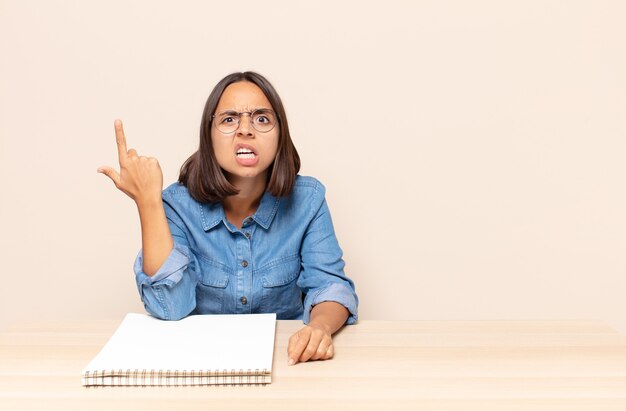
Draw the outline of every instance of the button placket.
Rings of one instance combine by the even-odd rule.
[[[238,284],[241,285],[237,288],[238,298],[237,296],[238,313],[250,313],[253,307],[248,298],[252,285],[252,262],[251,258],[252,254],[252,243],[251,239],[254,233],[256,226],[251,216],[243,220],[242,225],[237,234],[237,257],[239,268],[237,271],[238,275]]]
[[[234,235],[236,243],[236,260],[239,267],[236,271],[237,275],[236,281],[237,285],[233,297],[235,297],[236,313],[245,313],[245,309],[241,302],[240,297],[247,294],[247,283],[248,283],[246,270],[250,253],[249,252],[248,242],[244,237],[240,235],[240,232],[235,232]]]

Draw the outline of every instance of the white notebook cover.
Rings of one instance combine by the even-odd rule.
[[[178,321],[165,321],[143,314],[129,313],[104,347],[84,369],[82,374],[112,370],[149,370],[173,371],[264,370],[271,371],[274,347],[276,314],[224,315],[192,315]]]

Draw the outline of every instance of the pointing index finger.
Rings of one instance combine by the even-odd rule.
[[[288,344],[288,356],[289,360],[288,364],[293,365],[298,362],[303,352],[307,346],[309,342],[311,336],[307,329],[303,328],[291,337]]]
[[[121,120],[116,119],[114,123],[116,138],[118,149],[118,155],[120,164],[126,159],[127,155],[127,147],[125,135],[123,130],[123,126]]]

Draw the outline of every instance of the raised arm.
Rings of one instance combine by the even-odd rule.
[[[150,276],[154,275],[166,260],[174,245],[163,206],[161,194],[163,186],[163,175],[157,159],[152,157],[139,156],[135,149],[128,150],[122,123],[119,119],[114,122],[120,169],[119,173],[111,167],[105,166],[98,168],[98,172],[104,174],[110,178],[118,189],[135,201],[139,213],[142,235],[143,265],[143,272]]]

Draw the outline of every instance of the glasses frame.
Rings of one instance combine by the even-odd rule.
[[[217,130],[224,134],[232,134],[237,132],[241,126],[241,118],[243,114],[248,114],[250,118],[250,124],[254,130],[260,133],[267,133],[273,130],[278,122],[278,117],[275,111],[271,109],[264,108],[260,108],[253,111],[238,112],[234,110],[227,110],[217,114],[212,114],[212,123],[214,123]],[[275,123],[271,129],[264,131],[258,130],[252,120],[254,114],[260,111],[266,113],[271,113],[276,119]],[[218,124],[214,121],[216,116],[226,114],[230,112],[233,116],[237,115],[238,121],[237,128],[230,132],[225,132],[219,129]]]

